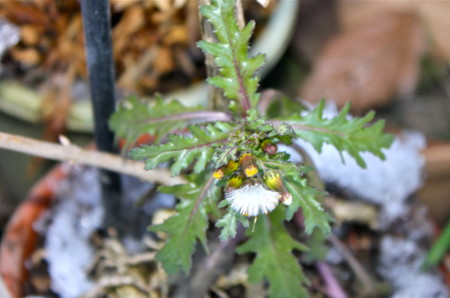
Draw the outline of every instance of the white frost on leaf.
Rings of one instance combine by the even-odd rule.
[[[225,198],[230,203],[230,207],[236,211],[246,216],[256,216],[262,213],[266,214],[266,213],[270,212],[278,205],[280,197],[280,193],[270,190],[266,189],[262,184],[256,184],[252,185],[248,184],[240,188],[232,190],[226,193]]]

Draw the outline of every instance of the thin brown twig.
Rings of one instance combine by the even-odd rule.
[[[330,235],[328,239],[339,251],[343,257],[347,262],[357,277],[361,282],[363,286],[365,294],[376,294],[376,287],[374,282],[370,275],[356,259],[348,248],[334,235]]]
[[[237,21],[238,26],[241,31],[245,26],[244,9],[243,10],[242,0],[236,0],[235,5],[236,8],[235,13]]]
[[[10,150],[53,160],[65,161],[93,166],[137,177],[146,181],[167,185],[183,184],[187,181],[182,177],[171,177],[168,169],[161,169],[145,171],[141,162],[130,160],[125,160],[120,156],[108,153],[98,151],[86,150],[74,145],[61,145],[53,143],[31,139],[26,137],[0,132],[0,148]]]

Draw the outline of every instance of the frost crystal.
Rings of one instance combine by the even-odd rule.
[[[271,211],[276,207],[279,202],[280,197],[280,193],[266,189],[262,184],[247,184],[242,187],[237,189],[234,189],[226,193],[225,199],[230,203],[230,207],[236,211],[246,216],[256,216],[261,213],[267,213]]]
[[[378,270],[382,277],[385,278],[391,282],[395,290],[392,297],[397,298],[416,298],[429,297],[448,298],[450,294],[442,278],[437,270],[427,272],[420,269],[425,258],[426,252],[418,246],[416,242],[410,239],[404,239],[388,235],[383,237],[381,241],[379,266],[378,264]]]

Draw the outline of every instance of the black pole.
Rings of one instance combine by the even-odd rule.
[[[115,109],[115,97],[114,78],[113,55],[110,22],[110,9],[108,0],[81,0],[81,5],[87,62],[91,96],[93,105],[94,121],[94,132],[97,149],[101,151],[112,152],[117,152],[114,142],[114,133],[109,129],[108,120]],[[105,210],[103,223],[105,228],[113,227],[122,230],[121,199],[121,184],[120,177],[117,173],[101,170],[100,173],[100,179],[102,194],[102,199]]]

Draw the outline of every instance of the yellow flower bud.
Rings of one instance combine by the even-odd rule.
[[[273,155],[273,154],[277,153],[278,149],[276,145],[267,139],[265,139],[261,144],[261,149],[262,147],[263,151],[269,155]]]
[[[240,161],[241,169],[242,169],[246,177],[250,177],[249,178],[254,176],[258,173],[258,169],[255,164],[253,155],[249,153],[245,153],[241,156]]]
[[[224,176],[232,173],[238,169],[239,167],[239,163],[235,161],[229,161],[227,164],[215,170],[213,174],[213,177],[219,180],[221,180]]]
[[[243,185],[244,181],[244,177],[241,175],[236,175],[238,176],[231,177],[228,181],[226,187],[226,192],[229,191],[240,188]]]
[[[281,194],[280,198],[280,202],[284,204],[285,205],[290,205],[292,202],[292,196],[287,190],[285,186],[281,176],[279,172],[274,170],[269,170],[264,173],[264,177],[263,178],[265,183],[269,188],[278,192]]]

